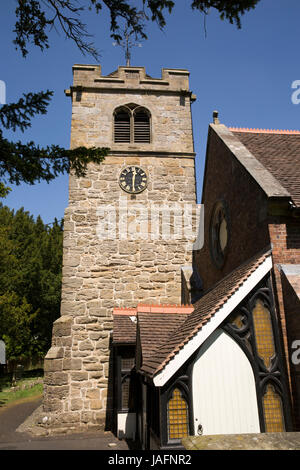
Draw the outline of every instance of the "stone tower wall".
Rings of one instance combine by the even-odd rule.
[[[121,67],[114,73],[102,78],[100,67],[86,66],[74,66],[74,86],[66,92],[72,99],[71,147],[84,146],[110,147],[110,153],[100,165],[90,164],[86,176],[80,179],[70,174],[69,185],[69,205],[65,212],[61,317],[54,323],[52,346],[45,359],[45,381],[44,404],[45,420],[52,429],[58,428],[77,429],[102,426],[112,405],[110,354],[112,323],[112,311],[114,307],[136,307],[138,303],[181,303],[181,267],[192,263],[191,242],[196,229],[195,220],[196,187],[191,112],[190,105],[194,98],[188,88],[188,72],[177,70],[163,70],[162,79],[150,79],[143,68]],[[151,144],[114,144],[113,139],[113,112],[116,107],[129,103],[136,103],[148,108],[151,113]],[[121,170],[130,165],[141,166],[148,176],[148,186],[142,193],[132,196],[121,189],[118,181]],[[154,218],[152,210],[169,206],[171,215],[167,222],[171,233],[182,223],[182,235],[162,237],[162,218]],[[187,214],[187,206],[191,209],[194,222],[192,235],[185,235],[183,213]],[[103,219],[111,211],[115,211],[115,218],[110,219],[110,229],[103,237]],[[125,222],[120,230],[120,214],[126,209]]]

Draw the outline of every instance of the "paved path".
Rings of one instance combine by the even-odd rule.
[[[0,409],[0,451],[3,450],[108,450],[113,451],[118,450],[129,450],[127,442],[118,440],[111,432],[92,432],[44,437],[34,437],[30,434],[25,432],[17,432],[16,430],[41,404],[41,398],[37,398],[10,405]]]

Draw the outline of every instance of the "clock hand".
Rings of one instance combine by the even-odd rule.
[[[134,191],[135,185],[135,180],[136,172],[135,167],[133,171],[132,184],[132,188]]]

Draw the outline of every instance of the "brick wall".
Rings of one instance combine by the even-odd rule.
[[[295,430],[299,432],[300,430],[300,364],[297,364],[292,354],[296,352],[293,344],[295,340],[300,341],[300,299],[284,274],[283,272],[281,275],[281,279],[283,295],[284,301],[283,299],[285,313],[287,332],[287,344],[289,352],[289,363],[291,376],[291,380],[293,408],[293,413]],[[299,358],[299,354],[297,352],[297,358]]]
[[[260,187],[250,176],[212,129],[210,127],[206,166],[206,170],[202,201],[205,216],[204,227],[204,248],[194,254],[195,263],[204,285],[205,291],[241,264],[269,245],[270,241],[266,222],[267,212],[267,199]],[[209,231],[210,221],[214,205],[220,199],[224,200],[228,206],[229,222],[229,237],[228,250],[223,267],[219,270],[213,263],[210,255],[209,242]]]
[[[273,261],[275,268],[274,273],[277,291],[277,296],[278,304],[284,337],[286,337],[286,330],[283,298],[280,271],[275,265],[286,264],[300,264],[300,220],[299,222],[290,218],[284,217],[269,217],[269,226],[270,240],[272,244],[272,249]],[[285,348],[287,345],[286,340],[285,342]]]
[[[281,264],[300,264],[300,221],[291,218],[268,216],[268,200],[261,188],[238,161],[211,127],[209,132],[205,174],[202,201],[204,205],[205,220],[204,225],[204,246],[202,250],[194,253],[194,261],[203,282],[204,290],[208,289],[242,263],[272,243],[274,268],[273,279],[279,321],[291,391],[295,421],[299,424],[299,411],[297,407],[300,400],[300,379],[294,368],[290,368],[290,343],[300,329],[299,306],[297,306],[298,317],[295,318],[295,304],[292,308],[289,303],[289,311],[294,313],[286,313],[287,305],[291,300],[291,296],[284,292],[285,298],[284,302],[282,282],[279,270],[276,265]],[[210,221],[215,203],[219,200],[224,200],[228,208],[229,220],[229,241],[225,262],[220,270],[215,266],[210,256],[209,239]]]
[[[270,217],[269,222],[269,230],[271,243],[273,248],[274,278],[277,295],[276,297],[283,339],[286,361],[290,384],[292,391],[292,401],[295,430],[300,430],[300,366],[295,366],[291,361],[291,356],[293,352],[291,346],[294,340],[300,340],[300,303],[299,299],[290,285],[284,274],[280,274],[279,264],[300,264],[300,221],[285,217]]]

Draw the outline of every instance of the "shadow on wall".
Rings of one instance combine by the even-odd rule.
[[[286,241],[288,250],[289,249],[296,249],[300,250],[300,218],[297,224],[297,222],[293,223],[289,223],[286,225],[287,237],[287,241]],[[298,263],[300,264],[300,251],[298,256],[299,258]]]
[[[295,291],[290,284],[285,275],[281,271],[281,276],[283,293],[283,297],[286,320],[287,334],[289,354],[289,359],[291,370],[291,380],[293,400],[293,407],[294,409],[292,415],[294,418],[293,428],[298,432],[300,431],[300,365],[297,353],[293,347],[294,343],[300,341],[300,300]]]
[[[108,377],[107,396],[106,413],[105,426],[105,430],[115,433],[116,426],[114,414],[114,356],[112,344],[112,336],[110,336],[109,349],[110,353],[109,356]]]

